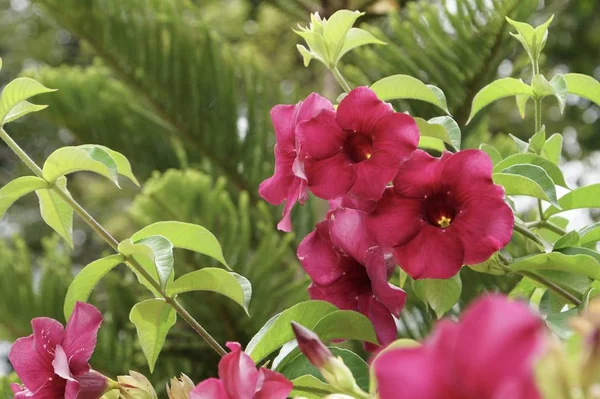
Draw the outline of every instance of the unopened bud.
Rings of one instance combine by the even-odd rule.
[[[334,358],[334,357],[330,351],[321,341],[318,336],[314,332],[295,322],[292,322],[292,327],[300,350],[308,359],[313,365],[319,369],[323,368],[329,359]]]
[[[341,357],[330,357],[320,371],[326,382],[332,386],[336,390],[343,392],[361,392],[350,369],[346,366]]]
[[[190,392],[194,389],[195,385],[189,377],[182,373],[180,379],[173,377],[170,382],[171,385],[167,384],[167,392],[169,399],[188,399]]]
[[[120,392],[123,397],[127,399],[157,399],[157,395],[150,381],[143,375],[131,370],[128,376],[121,376],[117,377]]]

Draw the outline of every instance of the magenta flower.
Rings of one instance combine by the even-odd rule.
[[[286,201],[281,220],[278,225],[278,229],[287,232],[291,231],[290,213],[296,202],[304,203],[307,199],[307,181],[304,170],[304,157],[302,148],[296,136],[297,125],[303,121],[309,120],[317,115],[321,111],[325,110],[333,112],[333,105],[326,99],[313,92],[305,100],[293,105],[277,105],[271,111],[271,117],[274,127],[276,136],[275,155],[275,174],[261,183],[259,187],[259,195],[272,205],[278,205]]]
[[[53,399],[59,398],[72,399],[97,399],[103,394],[107,386],[107,378],[91,370],[88,362],[96,345],[97,333],[102,321],[102,315],[95,307],[86,303],[78,302],[65,328],[56,320],[44,317],[36,318],[31,321],[33,332],[30,336],[18,339],[13,345],[9,354],[9,360],[24,385],[13,384],[12,388],[16,398]]]
[[[381,345],[386,345],[397,338],[397,330],[392,314],[398,316],[404,304],[406,296],[404,291],[388,283],[388,279],[394,271],[394,264],[375,245],[374,240],[367,233],[365,222],[365,213],[347,208],[339,208],[331,213],[329,220],[319,223],[314,231],[305,237],[298,247],[297,255],[304,269],[313,280],[308,292],[312,299],[328,301],[343,310],[354,310],[362,313],[370,319],[374,326]]]
[[[306,160],[306,173],[309,188],[316,196],[330,200],[347,194],[364,200],[379,200],[386,186],[395,176],[401,163],[408,159],[417,147],[420,136],[414,118],[402,113],[396,113],[390,105],[379,100],[373,91],[366,87],[358,87],[350,92],[340,103],[337,112],[327,109],[323,110],[315,117],[298,124],[297,133],[308,158]]]
[[[241,346],[234,342],[228,342],[227,346],[232,352],[223,357],[219,363],[219,379],[213,378],[208,379],[198,384],[190,394],[190,399],[286,399],[294,385],[282,375],[266,368],[256,369],[256,365],[248,355],[241,350]]]
[[[485,261],[494,253],[505,246],[511,240],[514,217],[510,208],[504,201],[504,189],[491,181],[492,163],[487,153],[477,150],[466,150],[453,154],[445,152],[440,159],[432,157],[423,151],[417,150],[411,159],[403,164],[394,180],[394,188],[388,188],[368,218],[369,229],[375,236],[379,244],[387,248],[392,246],[394,256],[399,265],[413,278],[448,278],[456,274],[463,264],[476,264]]]
[[[544,343],[544,328],[539,318],[532,314],[525,304],[508,301],[506,297],[499,295],[489,295],[480,299],[467,310],[458,324],[446,320],[439,322],[433,335],[420,347],[391,349],[380,354],[374,361],[372,365],[378,386],[380,399],[503,399],[537,399],[542,398],[535,384],[533,365]]]

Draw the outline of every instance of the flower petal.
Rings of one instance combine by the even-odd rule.
[[[405,197],[418,198],[422,198],[440,190],[441,186],[441,171],[444,163],[444,159],[436,158],[421,150],[417,150],[412,153],[412,157],[401,165],[397,174],[393,182],[395,191]]]
[[[509,206],[502,200],[489,196],[478,196],[470,199],[464,203],[459,214],[447,230],[457,235],[461,241],[464,249],[464,264],[477,264],[485,261],[497,251],[506,246],[512,237],[514,222],[514,215]]]
[[[366,221],[368,229],[375,238],[377,243],[382,246],[387,247],[402,245],[411,240],[425,224],[423,210],[422,199],[416,199],[406,198],[395,193],[391,187],[385,190],[382,198],[377,204],[373,210],[367,217]]]
[[[394,264],[390,270],[383,255],[378,252],[370,252],[366,258],[366,271],[371,281],[371,285],[375,298],[388,309],[388,311],[397,317],[404,306],[406,299],[406,292],[394,285],[388,283],[388,275],[393,273]]]
[[[345,130],[359,132],[365,134],[372,134],[374,124],[383,116],[394,112],[392,106],[380,100],[372,90],[365,86],[361,86],[354,89],[341,101],[337,109],[337,115],[336,117],[338,125]]]
[[[275,170],[273,175],[262,182],[259,186],[259,195],[268,202],[273,205],[280,205],[287,197],[290,185],[295,177],[292,170],[292,166],[295,158],[295,154],[285,154],[277,143],[274,148],[275,156]]]
[[[298,123],[312,118],[316,116],[323,110],[334,111],[334,107],[330,101],[324,97],[323,97],[318,94],[313,92],[304,100],[299,104],[298,111],[296,119],[296,123]]]
[[[365,220],[367,215],[362,211],[344,208],[337,208],[329,218],[329,232],[331,241],[334,245],[359,262],[364,263],[367,252],[370,248],[376,245],[373,237],[368,233]]]
[[[248,399],[252,399],[254,393],[256,388],[259,375],[255,365],[251,358],[241,350],[240,344],[233,342],[228,342],[227,346],[232,352],[223,357],[219,363],[218,368],[219,372],[219,376],[227,393],[231,398]]]
[[[382,150],[376,150],[369,159],[354,165],[356,172],[356,178],[349,191],[349,194],[362,200],[379,200],[387,186],[397,174],[400,161],[394,157],[392,151]]]
[[[308,181],[308,188],[318,197],[329,200],[337,198],[346,194],[356,179],[356,174],[354,167],[344,154],[338,153],[332,157],[322,160],[313,160],[307,159],[305,165]]]
[[[419,140],[419,131],[415,121],[412,117],[406,114],[394,112],[383,116],[377,122],[374,127],[374,133],[373,148],[376,152],[379,150],[386,150],[394,159],[400,163],[405,161],[410,158],[413,153],[417,148]]]
[[[340,264],[339,256],[334,249],[329,238],[328,225],[327,221],[317,224],[316,229],[305,237],[299,245],[297,251],[297,255],[303,268],[315,283],[319,285],[328,285],[340,278],[344,271]]]
[[[296,129],[297,136],[303,148],[308,156],[317,159],[323,159],[328,158],[341,151],[343,145],[347,135],[337,124],[335,118],[335,111],[324,110],[315,117],[311,119],[299,123]]]
[[[364,296],[359,299],[359,311],[369,318],[369,319],[373,324],[378,340],[381,346],[386,346],[397,339],[397,328],[394,320],[389,310],[385,306],[372,296]],[[377,347],[374,345],[367,345],[366,348],[370,351],[374,351]]]
[[[377,201],[371,200],[363,200],[347,195],[340,197],[329,201],[329,213],[327,217],[328,218],[332,212],[341,207],[352,209],[360,210],[367,213],[371,212],[376,205]]]
[[[64,351],[69,359],[70,370],[73,375],[77,375],[87,372],[89,368],[88,362],[93,352],[96,345],[97,333],[103,320],[102,315],[94,306],[83,302],[77,302],[65,329],[65,338],[63,344]]]
[[[261,368],[259,371],[260,375],[259,380],[262,380],[262,386],[255,394],[253,399],[286,399],[293,388],[293,384],[281,374],[265,368]]]
[[[394,255],[401,268],[414,279],[428,278],[441,279],[449,278],[455,275],[460,269],[463,263],[464,253],[461,241],[456,235],[452,234],[449,229],[442,229],[427,224],[423,226],[419,233],[409,242],[402,246],[394,247]]]
[[[69,361],[65,352],[61,345],[57,345],[55,349],[55,357],[52,363],[54,369],[54,373],[64,379],[71,381],[76,381],[72,378],[69,366]]]
[[[15,394],[13,399],[22,399],[26,398],[31,399],[51,399],[64,398],[66,397],[65,386],[66,381],[60,378],[54,378],[56,379],[50,380],[36,391],[32,392],[25,387],[22,387],[17,384],[12,384],[11,388]]]
[[[270,114],[275,132],[277,144],[283,152],[288,153],[295,151],[296,142],[294,130],[295,130],[295,123],[297,111],[297,105],[276,105],[271,109]]]
[[[224,387],[222,382],[218,379],[214,378],[210,378],[198,384],[190,393],[189,399],[230,399]]]
[[[290,232],[292,229],[291,216],[291,212],[293,208],[298,201],[302,202],[303,195],[305,195],[306,187],[306,181],[296,177],[293,178],[287,194],[286,203],[283,210],[282,214],[282,218],[277,226],[278,229],[285,232]]]

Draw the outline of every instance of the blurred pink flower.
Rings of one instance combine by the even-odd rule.
[[[438,323],[434,332],[421,347],[392,349],[382,352],[374,361],[372,366],[377,381],[380,399],[524,399],[537,399],[542,398],[535,384],[533,365],[544,343],[544,328],[541,320],[532,313],[525,304],[509,301],[506,297],[494,294],[485,296],[468,308],[458,323],[445,320]]]
[[[30,336],[18,339],[13,345],[9,354],[9,360],[24,385],[13,384],[12,388],[16,398],[53,399],[59,398],[72,399],[96,399],[101,397],[108,385],[106,377],[91,370],[88,362],[96,345],[97,333],[102,321],[102,315],[95,307],[87,303],[77,302],[73,312],[65,328],[56,320],[44,317],[36,318],[31,321],[33,332]]]
[[[232,352],[224,356],[219,363],[219,379],[213,378],[208,379],[198,384],[190,394],[190,399],[286,399],[294,385],[281,374],[265,368],[256,369],[256,365],[248,355],[241,350],[240,344],[228,341],[227,346]]]

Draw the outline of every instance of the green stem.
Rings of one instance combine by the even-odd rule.
[[[568,301],[577,306],[581,306],[581,301],[576,297],[561,287],[541,276],[533,272],[521,270],[514,273],[520,274],[544,285],[549,289],[566,299]]]
[[[350,93],[351,89],[349,85],[336,67],[332,67],[334,68],[330,69],[337,81],[346,93]]]
[[[535,234],[532,232],[527,228],[519,224],[515,223],[514,228],[514,230],[532,241],[541,246],[544,248],[546,247],[545,243]]]
[[[173,307],[176,311],[221,357],[227,353],[218,343],[174,298],[167,295],[160,285],[142,265],[132,257],[122,254],[125,258],[127,263],[140,275],[160,294],[167,304]],[[54,185],[50,188],[81,217],[90,227],[95,232],[109,245],[117,252],[120,253],[118,249],[119,242],[98,222],[64,190]],[[39,177],[43,179],[43,171],[20,147],[8,134],[3,128],[0,128],[0,137],[19,158]]]
[[[526,222],[526,227],[530,228],[532,227],[545,228],[548,230],[552,231],[560,235],[564,235],[567,234],[567,231],[560,227],[546,220],[543,220],[539,221],[527,223]]]

